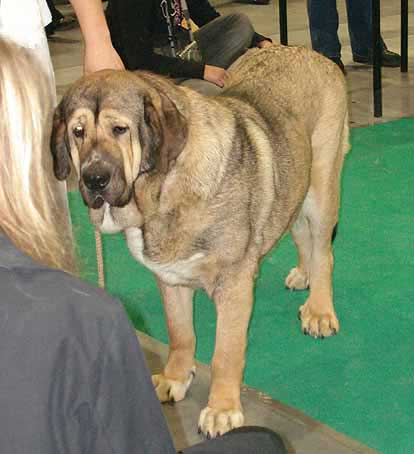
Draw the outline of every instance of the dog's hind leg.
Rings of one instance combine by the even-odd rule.
[[[347,141],[348,131],[346,106],[336,110],[336,118],[323,118],[322,126],[319,131],[317,129],[312,139],[313,160],[312,162],[310,188],[305,198],[301,214],[308,220],[309,231],[301,235],[306,236],[310,233],[312,247],[309,256],[309,249],[306,249],[308,265],[310,294],[306,302],[300,309],[301,324],[303,332],[314,337],[326,337],[336,334],[339,330],[339,323],[334,309],[333,300],[332,275],[333,268],[332,235],[338,220],[338,216],[340,193],[340,177],[344,156],[347,149]]]
[[[195,374],[194,356],[195,352],[195,337],[193,325],[193,300],[194,290],[186,287],[171,287],[158,280],[158,285],[160,289],[163,300],[170,341],[169,344],[169,354],[167,363],[162,373],[152,376],[153,383],[158,397],[161,402],[183,400],[191,384]]]
[[[309,270],[312,251],[312,238],[308,220],[303,213],[303,208],[291,229],[291,234],[297,249],[298,257],[298,264],[296,267],[292,268],[285,281],[285,285],[288,289],[295,290],[302,290],[309,287]]]
[[[309,228],[312,240],[311,253],[308,264],[309,270],[309,281],[310,293],[308,298],[304,305],[300,307],[300,317],[303,332],[314,337],[326,337],[335,334],[339,331],[339,323],[334,310],[333,301],[332,279],[333,259],[331,240],[332,233],[336,220],[332,220],[333,214],[327,214],[330,210],[327,205],[329,205],[329,201],[325,200],[317,184],[310,188],[310,190],[305,200],[304,208],[309,224]]]
[[[292,237],[297,249],[298,259],[298,265],[291,269],[285,280],[285,285],[287,289],[294,290],[303,290],[309,288],[309,275],[310,261],[312,254],[312,237],[308,220],[301,209],[297,218],[290,231]],[[332,244],[336,236],[337,225],[335,225],[331,238]]]

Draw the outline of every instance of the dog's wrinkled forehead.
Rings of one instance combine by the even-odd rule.
[[[126,113],[132,118],[142,114],[143,108],[143,100],[148,91],[147,85],[143,82],[132,73],[108,70],[104,70],[90,75],[81,79],[74,84],[63,99],[64,111],[68,120],[78,109],[87,109],[93,112],[97,120],[101,111],[107,109],[122,111]]]

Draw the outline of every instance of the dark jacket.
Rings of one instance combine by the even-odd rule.
[[[0,386],[0,453],[9,454],[95,454],[174,454],[175,450],[133,329],[120,303],[101,290],[61,272],[39,265],[16,249],[7,238],[0,234]]]
[[[154,54],[154,38],[161,33],[167,34],[167,28],[160,9],[160,0],[109,0],[106,13],[112,41],[126,68],[130,70],[141,69],[176,78],[197,78],[202,79],[204,74],[204,63],[184,61],[176,58]],[[200,28],[221,15],[211,6],[208,0],[187,0],[190,15],[195,24]],[[268,39],[256,33],[252,42],[252,46],[263,40]]]

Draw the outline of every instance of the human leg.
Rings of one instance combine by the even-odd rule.
[[[372,13],[371,0],[347,0],[346,2],[348,21],[348,27],[351,45],[353,56],[366,57],[372,46]]]
[[[206,64],[221,67],[226,69],[250,47],[254,33],[254,30],[250,21],[244,14],[231,14],[219,17],[202,27],[193,35],[197,42]]]
[[[209,65],[216,66],[227,69],[230,65],[250,47],[254,33],[254,30],[249,19],[244,14],[229,14],[231,15],[221,16],[202,27],[193,35],[203,56],[204,61]],[[208,81],[200,79],[188,79],[177,82],[181,85],[189,87],[202,94],[210,96],[216,95],[220,93],[222,88]]]
[[[54,0],[46,0],[47,4],[52,16],[52,22],[45,27],[47,36],[53,35],[55,31],[60,31],[70,29],[76,26],[77,22],[74,17],[69,16],[65,16],[55,7]]]
[[[56,8],[53,0],[46,0],[47,5],[51,13],[53,22],[58,22],[64,18],[63,14]]]
[[[366,64],[372,64],[372,5],[371,0],[347,0],[348,27],[353,57],[355,62]],[[382,50],[382,65],[389,67],[396,67],[400,66],[400,55],[389,50],[381,38]]]
[[[287,452],[285,445],[279,436],[271,430],[259,427],[242,427],[231,431],[220,437],[195,445],[180,452],[183,454],[253,454],[257,453],[264,454],[286,454]]]
[[[338,20],[338,14],[336,4],[336,0],[308,0],[307,3],[309,23],[312,46],[314,50],[331,59],[335,58],[339,59],[341,55],[341,45],[337,34],[339,21]]]

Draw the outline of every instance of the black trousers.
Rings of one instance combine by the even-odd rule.
[[[48,6],[52,16],[52,20],[53,22],[57,22],[61,20],[63,17],[63,16],[60,11],[56,9],[55,5],[53,0],[46,0]]]

